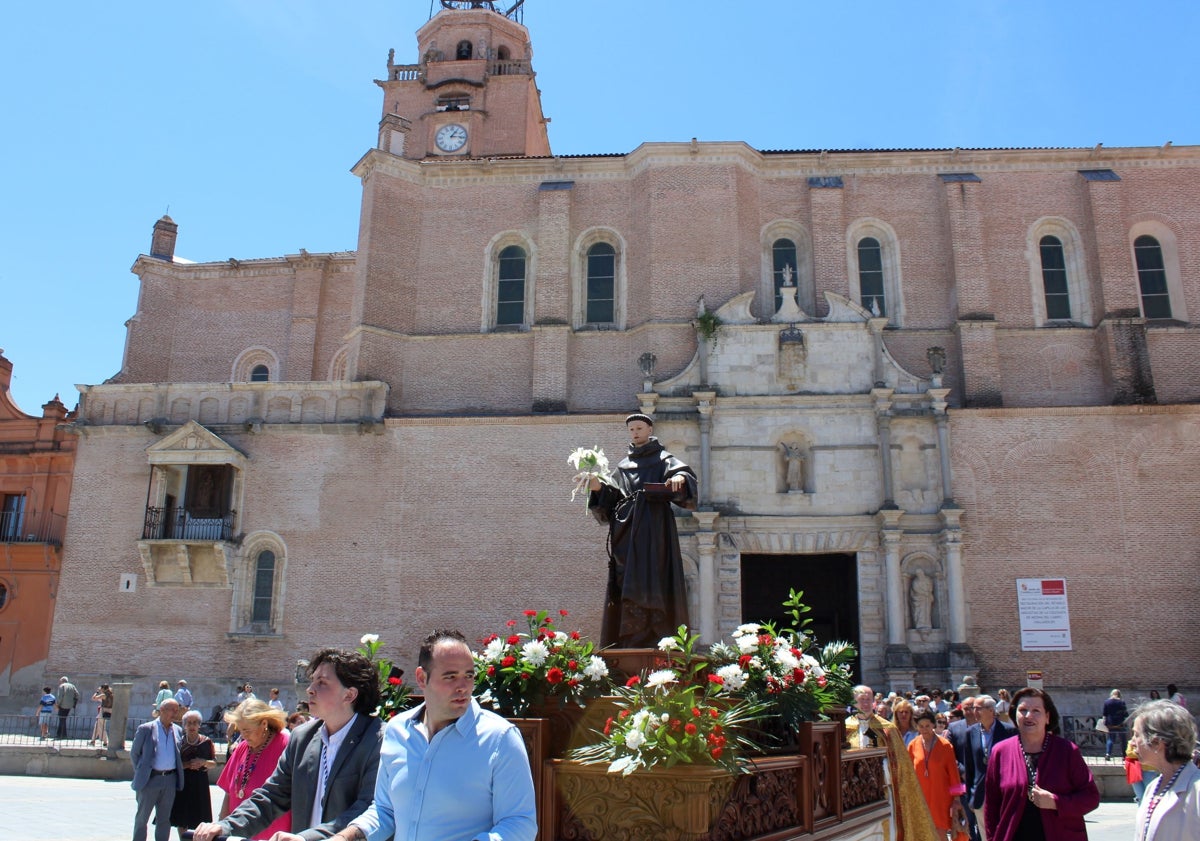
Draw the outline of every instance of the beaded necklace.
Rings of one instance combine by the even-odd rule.
[[[262,746],[257,750],[248,749],[241,762],[237,776],[238,783],[237,794],[238,798],[245,798],[246,786],[261,756],[274,737],[274,733],[270,732],[269,736]]]
[[[1158,785],[1150,799],[1148,806],[1145,823],[1142,830],[1141,841],[1146,841],[1154,812],[1165,794],[1171,790],[1180,774],[1188,762],[1183,762],[1168,781],[1161,777]]]
[[[1037,763],[1041,755],[1045,750],[1048,739],[1048,735],[1043,738],[1043,742],[1037,753],[1031,754],[1026,751],[1022,743],[1021,750],[1028,775],[1027,780],[1027,795],[1032,802],[1033,796],[1033,789],[1037,783]]]

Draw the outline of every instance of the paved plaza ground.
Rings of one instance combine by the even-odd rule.
[[[87,779],[10,776],[0,776],[0,841],[126,841],[131,837],[135,803],[134,795],[127,781],[110,782]],[[1133,841],[1135,805],[1131,802],[1105,802],[1087,818],[1088,841]],[[221,791],[213,786],[214,814],[219,806]]]

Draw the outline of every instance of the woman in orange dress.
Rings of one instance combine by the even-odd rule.
[[[966,791],[959,774],[954,749],[948,740],[938,736],[935,731],[935,714],[931,711],[924,711],[915,716],[918,735],[908,746],[908,752],[914,764],[918,781],[935,826],[941,835],[959,841],[966,841],[966,818],[960,797]]]

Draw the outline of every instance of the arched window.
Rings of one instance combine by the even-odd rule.
[[[1048,235],[1041,238],[1039,245],[1045,304],[1046,320],[1070,320],[1072,316],[1066,259],[1063,243],[1057,236]]]
[[[472,43],[468,40],[463,40],[458,43],[456,50],[456,60],[468,60],[472,58],[473,52],[473,48]]]
[[[521,325],[525,323],[526,265],[527,261],[525,249],[512,245],[506,247],[500,252],[498,260],[498,274],[496,298],[496,325]]]
[[[1172,319],[1172,312],[1166,267],[1161,245],[1155,237],[1148,235],[1141,235],[1134,240],[1134,249],[1140,292],[1143,316],[1148,319]]]
[[[7,585],[0,581],[0,610],[3,610],[7,603],[9,598],[9,591]]]
[[[585,319],[588,324],[610,324],[615,321],[616,283],[616,249],[608,242],[598,242],[587,250],[586,309]]]
[[[269,381],[269,368],[263,364],[259,364],[254,367],[251,372],[250,379],[251,382],[265,382]]]
[[[265,550],[258,554],[255,566],[253,595],[252,600],[251,623],[271,624],[273,611],[275,576],[275,555],[273,551]]]
[[[879,240],[873,237],[863,237],[857,244],[860,304],[875,316],[887,316],[887,303],[885,298],[882,248]]]
[[[510,58],[510,49],[506,46],[500,46],[497,50],[497,59],[501,61],[508,61]]]
[[[795,287],[798,282],[798,273],[797,250],[795,242],[789,239],[777,239],[772,245],[772,261],[774,293],[774,308],[773,313],[778,312],[782,303],[781,288],[785,283],[785,268],[790,268],[790,284]]]

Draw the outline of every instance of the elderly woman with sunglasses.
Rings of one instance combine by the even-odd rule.
[[[1171,701],[1157,700],[1144,703],[1136,709],[1132,718],[1132,741],[1141,763],[1160,772],[1158,779],[1149,786],[1139,805],[1135,827],[1135,841],[1181,841],[1200,838],[1200,769],[1191,761],[1197,733],[1194,720],[1185,708]]]

